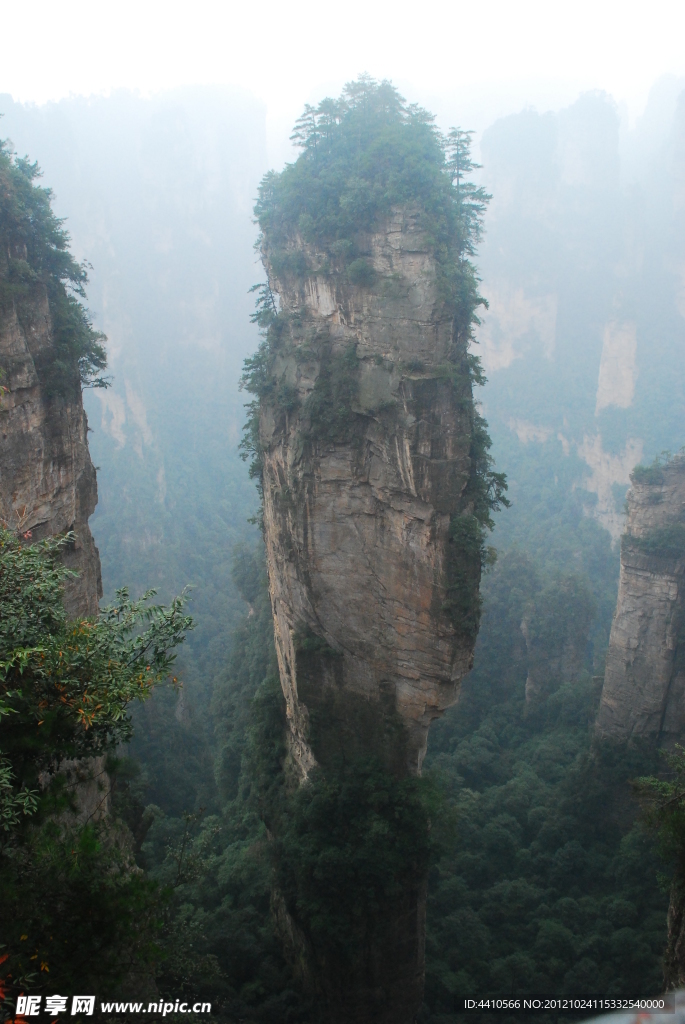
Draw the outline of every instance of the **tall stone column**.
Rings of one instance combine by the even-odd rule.
[[[280,303],[278,340],[259,414],[266,552],[280,679],[286,700],[290,772],[305,786],[312,770],[375,755],[396,778],[420,772],[430,723],[457,699],[461,681],[472,665],[477,619],[480,549],[462,545],[454,520],[472,513],[467,491],[471,475],[474,410],[465,339],[459,340],[439,294],[435,257],[412,209],[402,208],[362,242],[369,270],[366,283],[351,283],[349,273],[313,270],[303,277],[274,269],[266,235],[263,254],[271,288]],[[425,878],[420,877],[386,909],[385,939],[360,950],[355,972],[342,978],[336,965],[323,961],[298,928],[297,913],[277,900],[283,931],[298,938],[299,959],[309,960],[305,974],[328,1006],[328,1020],[401,1024],[412,1021],[421,1004],[424,965]],[[295,235],[288,256],[301,253],[310,269],[325,259]],[[462,622],[451,601],[456,578],[468,615]]]
[[[628,509],[626,532],[622,540],[618,598],[610,638],[603,689],[596,727],[597,736],[622,741],[638,737],[671,744],[685,736],[685,457],[679,456],[662,466],[636,469],[627,499]]]

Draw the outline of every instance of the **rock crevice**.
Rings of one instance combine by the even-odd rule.
[[[344,273],[312,274],[303,279],[276,272],[265,250],[270,287],[280,300],[281,317],[287,325],[272,363],[271,378],[285,396],[283,403],[262,399],[260,417],[265,540],[279,669],[287,706],[292,754],[303,778],[318,758],[309,741],[309,706],[302,698],[298,676],[298,636],[316,637],[337,669],[322,675],[317,690],[308,688],[309,703],[317,701],[329,684],[340,687],[376,704],[389,695],[407,730],[409,763],[414,772],[420,768],[430,722],[456,700],[461,679],[471,667],[475,637],[461,633],[447,607],[452,516],[469,510],[467,492],[471,471],[473,407],[465,341],[455,340],[452,320],[443,315],[434,257],[412,215],[398,211],[386,228],[367,238],[368,285],[354,285]],[[296,238],[309,263],[318,259]]]

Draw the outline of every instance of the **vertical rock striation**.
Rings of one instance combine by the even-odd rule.
[[[100,558],[87,522],[97,503],[96,472],[90,458],[87,441],[87,421],[78,385],[64,394],[49,395],[36,370],[53,346],[53,329],[45,287],[37,283],[18,308],[14,303],[0,315],[0,366],[3,391],[0,397],[0,519],[9,529],[31,535],[32,540],[72,531],[75,539],[63,552],[64,562],[79,575],[67,581],[64,597],[66,612],[75,618],[96,615],[102,591]],[[78,820],[92,821],[108,816],[111,790],[103,756],[61,763],[60,769],[75,795]]]
[[[28,541],[72,531],[74,540],[62,550],[65,564],[77,573],[65,586],[64,605],[69,617],[96,616],[102,591],[99,555],[87,523],[97,501],[96,477],[87,446],[87,422],[82,401],[81,384],[103,385],[105,381],[95,375],[107,364],[101,336],[93,328],[88,314],[76,296],[85,296],[86,267],[75,262],[69,251],[69,237],[51,210],[51,192],[34,184],[40,170],[27,159],[16,159],[6,142],[0,141],[0,524]],[[105,816],[108,808],[109,789],[103,757],[63,761],[59,768],[74,793],[77,814],[83,821]]]
[[[39,378],[37,367],[53,345],[51,317],[46,291],[42,284],[35,284],[29,297],[22,300],[19,313],[14,302],[0,314],[0,383],[4,388],[0,401],[0,517],[9,529],[31,534],[34,540],[68,531],[74,531],[75,541],[65,552],[65,562],[80,575],[69,582],[65,595],[65,605],[70,616],[96,615],[102,590],[99,555],[88,526],[88,520],[97,502],[96,474],[90,458],[87,441],[87,422],[79,387],[75,386],[65,394],[49,395]]]
[[[674,743],[685,735],[685,457],[679,456],[664,465],[635,469],[627,501],[627,529],[622,541],[618,600],[611,632],[604,683],[596,729],[598,736],[623,741],[633,738],[643,738]]]
[[[440,136],[426,111],[407,106],[391,85],[361,77],[337,98],[306,109],[293,134],[303,151],[297,162],[263,180],[256,209],[268,282],[261,288],[256,317],[266,333],[258,354],[247,363],[243,384],[256,396],[245,442],[262,485],[264,533],[280,682],[285,699],[285,752],[264,791],[265,816],[275,843],[274,915],[287,949],[325,1024],[411,1024],[422,1005],[426,875],[430,852],[430,813],[419,777],[430,723],[457,699],[461,680],[471,667],[480,614],[479,585],[490,513],[503,502],[504,478],[492,472],[486,425],[475,409],[471,387],[481,374],[468,349],[480,299],[471,262],[487,195],[464,179],[471,169],[468,132]]]
[[[420,770],[430,723],[457,699],[460,682],[472,665],[475,631],[459,627],[450,606],[450,571],[453,558],[452,516],[469,509],[473,410],[465,344],[457,342],[436,288],[436,267],[425,237],[410,210],[397,209],[382,231],[367,236],[363,244],[375,284],[354,285],[342,274],[310,274],[303,279],[276,272],[265,250],[270,283],[288,323],[288,335],[270,371],[286,395],[286,403],[262,400],[259,428],[263,456],[264,529],[279,669],[286,701],[292,756],[303,779],[324,753],[312,749],[309,715],[327,699],[347,697],[382,717],[388,709],[397,712],[406,730],[406,760],[411,771]],[[477,603],[480,556],[476,549],[465,567]],[[296,237],[291,246],[316,267],[317,255]],[[453,374],[461,374],[462,386],[454,388]],[[322,742],[325,749],[337,739],[332,735]]]
[[[664,967],[664,987],[665,991],[674,990],[682,990],[685,985],[685,886],[681,867],[676,873],[671,885],[670,898],[667,919],[667,940],[663,963]]]
[[[394,773],[419,772],[430,723],[457,699],[460,682],[472,665],[477,616],[480,549],[456,550],[455,519],[473,513],[470,497],[474,413],[465,342],[455,339],[452,322],[445,318],[436,283],[435,261],[411,211],[397,209],[384,228],[361,243],[376,283],[354,285],[343,273],[311,274],[302,279],[276,272],[265,251],[271,289],[278,293],[287,333],[272,365],[271,378],[283,401],[262,400],[259,420],[267,561],[279,671],[286,702],[290,761],[302,782],[315,766],[375,755]],[[318,964],[317,983],[329,1007],[329,1021],[411,1021],[420,1004],[423,981],[425,883],[421,877],[395,901],[383,949],[371,945],[364,957],[363,979],[347,977],[345,985],[331,964]],[[452,590],[458,575],[467,607],[463,621],[455,612]],[[293,243],[314,266],[318,257],[296,238]]]

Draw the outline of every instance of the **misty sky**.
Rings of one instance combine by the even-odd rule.
[[[271,150],[280,163],[290,126],[306,101],[315,102],[326,94],[337,94],[342,84],[362,71],[392,79],[407,96],[437,112],[440,124],[457,116],[478,130],[498,116],[532,105],[540,109],[568,104],[584,89],[603,88],[615,97],[628,121],[641,114],[651,84],[663,74],[685,74],[685,4],[680,0],[485,0],[385,0],[345,0],[339,4],[318,0],[262,0],[258,3],[174,0],[35,0],[31,4],[0,0],[3,44],[0,66],[0,91],[20,100],[41,102],[73,94],[103,93],[122,87],[151,92],[191,84],[226,84],[250,91],[266,103]]]

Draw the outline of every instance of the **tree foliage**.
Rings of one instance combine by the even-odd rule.
[[[685,749],[678,743],[673,751],[665,755],[667,767],[666,777],[653,775],[640,777],[635,780],[634,786],[643,806],[646,823],[657,835],[662,856],[671,863],[681,879],[685,877]]]
[[[94,329],[90,315],[80,300],[85,297],[85,286],[88,280],[87,265],[76,261],[69,250],[70,236],[52,210],[52,191],[35,184],[41,173],[37,163],[14,156],[7,140],[0,142],[0,311],[5,317],[12,308],[21,319],[27,316],[39,288],[47,292],[52,324],[52,345],[36,359],[39,376],[49,393],[66,393],[78,382],[84,387],[108,387],[109,380],[101,375],[107,363],[104,346],[105,336]]]
[[[353,285],[375,287],[377,274],[365,256],[365,237],[400,207],[416,213],[438,268],[438,284],[445,316],[453,320],[453,361],[446,375],[457,390],[473,384],[485,383],[477,355],[464,354],[483,299],[478,292],[478,278],[470,260],[480,235],[488,194],[470,179],[477,166],[470,157],[471,132],[455,128],[443,137],[429,112],[407,103],[389,81],[378,82],[365,75],[347,85],[338,99],[325,98],[317,107],[307,106],[291,137],[303,152],[279,174],[270,171],[262,181],[255,211],[261,231],[259,245],[274,276],[305,277],[311,270],[306,252],[316,249],[317,273],[343,273]],[[253,321],[261,327],[262,341],[256,354],[246,361],[240,386],[252,394],[242,447],[243,457],[251,460],[251,475],[261,481],[260,402],[271,405],[279,416],[297,408],[295,391],[274,373],[276,353],[283,349],[291,332],[307,332],[302,311],[280,309],[269,283],[253,286],[258,295]],[[303,410],[308,436],[329,441],[348,439],[358,417],[351,411],[357,388],[355,351],[335,357],[321,339],[313,338],[297,349],[297,356],[314,354],[321,364],[316,384]],[[492,512],[507,504],[505,475],[493,471],[487,425],[474,409],[472,426],[471,475],[466,499],[477,556],[486,559],[484,536],[492,526]],[[457,570],[451,589],[460,587]],[[467,599],[478,597],[470,585]],[[457,607],[451,595],[448,607]],[[456,364],[463,360],[465,373]],[[465,526],[455,524],[456,533]]]
[[[271,250],[285,244],[297,232],[306,241],[325,246],[348,263],[356,257],[355,234],[372,230],[398,206],[415,207],[446,273],[451,261],[471,254],[480,234],[482,219],[489,196],[483,189],[466,181],[476,166],[470,159],[470,133],[454,128],[445,138],[434,125],[434,116],[418,106],[407,104],[390,81],[377,82],[365,75],[346,85],[338,99],[326,98],[315,108],[308,105],[296,124],[292,139],[303,151],[299,159],[280,174],[271,172],[262,181],[255,213]]]
[[[74,574],[60,561],[61,550],[71,535],[26,545],[6,530],[0,536],[0,871],[4,882],[0,890],[0,947],[4,947],[3,986],[7,1000],[29,982],[34,991],[57,985],[74,990],[87,981],[115,985],[136,965],[146,964],[157,948],[154,937],[160,897],[156,885],[135,872],[128,840],[117,821],[80,821],[77,790],[70,786],[66,764],[106,752],[130,734],[129,704],[144,697],[170,674],[178,647],[193,622],[185,612],[183,595],[166,607],[149,603],[154,591],[133,602],[124,589],[118,592],[117,601],[92,619],[68,620],[61,596],[66,579]]]
[[[583,577],[548,574],[520,551],[502,555],[485,584],[485,614],[473,672],[464,683],[459,704],[432,726],[424,780],[402,781],[372,759],[322,766],[304,791],[289,793],[285,776],[284,701],[277,675],[262,551],[239,551],[234,574],[249,607],[233,638],[224,680],[215,692],[216,774],[220,784],[221,812],[193,825],[191,855],[195,866],[178,890],[173,920],[198,957],[216,957],[219,975],[196,975],[193,984],[217,1004],[220,1015],[262,1022],[317,1019],[280,951],[270,907],[270,891],[275,886],[307,936],[327,959],[355,971],[360,932],[383,928],[376,909],[391,905],[396,887],[412,884],[410,867],[429,862],[425,1005],[420,1018],[428,1024],[458,1024],[465,998],[476,989],[499,995],[593,991],[658,993],[667,902],[656,881],[660,865],[649,836],[636,821],[628,780],[653,770],[654,758],[644,751],[590,750],[599,687],[584,662],[569,682],[550,672],[543,699],[533,707],[525,702],[525,684],[530,667],[552,666],[591,598]],[[162,884],[174,880],[184,821],[158,811],[142,848],[143,861]],[[520,628],[524,617],[530,624],[531,651]],[[171,992],[178,983],[169,972],[164,983]]]
[[[639,823],[639,807],[631,798],[630,779],[655,768],[655,753],[635,745],[627,750],[591,745],[600,681],[590,675],[586,642],[591,622],[589,585],[583,577],[546,573],[523,552],[513,550],[501,556],[484,586],[484,611],[474,668],[463,684],[459,704],[432,726],[426,765],[441,778],[457,823],[453,841],[430,871],[427,923],[425,1021],[429,1024],[448,1024],[475,1019],[485,1024],[496,1019],[486,1012],[464,1014],[464,1000],[472,990],[506,996],[602,992],[620,995],[635,990],[655,995],[661,990],[661,960],[666,934],[666,900],[658,885],[659,860],[650,836]],[[582,658],[570,677],[558,672],[559,657],[584,617],[584,635],[577,638]],[[542,697],[534,703],[526,699],[526,682],[531,671],[544,681]],[[522,1014],[511,1014],[507,1020],[523,1020]],[[527,622],[527,639],[520,627]]]
[[[0,534],[0,695],[3,717],[0,723],[0,747],[11,762],[12,770],[21,786],[35,787],[42,772],[54,770],[62,759],[100,754],[129,734],[128,707],[132,700],[145,698],[154,686],[169,676],[175,657],[174,649],[182,642],[193,621],[184,611],[184,596],[175,598],[168,607],[149,604],[153,591],[132,602],[124,588],[117,593],[117,600],[94,619],[68,620],[62,604],[62,584],[72,574],[57,557],[70,536],[24,545],[6,530]]]

